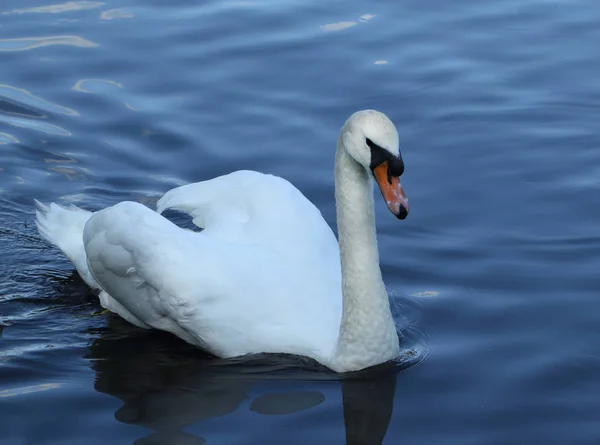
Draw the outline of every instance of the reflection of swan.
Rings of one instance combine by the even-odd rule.
[[[390,210],[402,220],[408,215],[408,203],[399,180],[404,168],[398,145],[398,134],[392,122],[382,113],[369,110],[355,113],[347,120],[340,133],[336,155],[335,182],[339,244],[318,210],[291,184],[280,178],[255,172],[243,171],[171,190],[158,203],[159,212],[171,207],[192,214],[195,224],[205,229],[200,233],[184,230],[139,203],[123,202],[93,214],[76,208],[66,209],[53,204],[49,207],[38,203],[37,221],[40,234],[63,250],[89,285],[100,290],[101,303],[135,325],[166,330],[223,358],[255,353],[288,353],[310,357],[336,371],[358,370],[397,358],[399,353],[398,339],[379,265],[371,178],[375,179]]]
[[[300,360],[285,358],[274,360],[266,356],[252,360],[219,360],[206,355],[183,343],[156,332],[138,331],[116,318],[108,318],[114,325],[91,344],[89,357],[96,373],[95,390],[121,399],[123,404],[114,415],[119,422],[146,427],[154,432],[136,441],[136,445],[164,444],[175,445],[201,444],[204,440],[196,434],[209,437],[214,427],[214,423],[201,424],[208,419],[227,416],[226,424],[241,437],[246,437],[253,432],[257,422],[270,430],[270,426],[286,425],[285,429],[300,443],[305,426],[294,429],[293,414],[312,409],[321,409],[320,404],[326,402],[317,416],[335,413],[335,405],[343,407],[346,440],[348,444],[381,444],[387,430],[393,407],[397,367],[385,366],[362,372],[340,381],[335,375]],[[282,416],[277,418],[256,417],[255,413]],[[339,418],[336,414],[329,428],[336,428]],[[338,397],[341,385],[342,400]],[[300,417],[298,425],[305,425]]]

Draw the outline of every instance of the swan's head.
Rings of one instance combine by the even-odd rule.
[[[400,177],[404,171],[404,165],[399,148],[399,139],[397,129],[390,119],[384,114],[375,110],[363,110],[355,113],[347,120],[341,132],[341,137],[344,149],[352,158],[366,169],[376,182],[390,211],[400,219],[405,219],[409,212],[409,204],[400,181]]]

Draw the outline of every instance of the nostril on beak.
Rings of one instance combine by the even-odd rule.
[[[398,219],[403,220],[408,216],[408,212],[406,208],[402,205],[400,205],[399,211],[400,212],[396,215]]]

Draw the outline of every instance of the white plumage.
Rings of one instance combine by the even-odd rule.
[[[37,224],[41,235],[65,252],[89,287],[100,290],[100,304],[137,326],[164,330],[223,358],[255,353],[291,353],[311,357],[337,371],[360,369],[395,358],[398,354],[398,341],[378,266],[371,187],[367,167],[353,159],[352,152],[340,138],[336,163],[336,196],[341,237],[345,236],[353,275],[342,282],[343,252],[341,264],[339,243],[317,208],[291,184],[282,178],[251,171],[239,171],[210,180],[176,188],[166,193],[158,202],[156,212],[139,203],[122,202],[94,213],[73,207],[67,208],[53,203],[48,206],[37,202]],[[396,129],[382,113],[364,110],[351,116],[341,133],[362,143],[367,136],[390,152],[390,157],[398,156]],[[201,233],[180,228],[159,214],[167,209],[174,209],[188,213]],[[344,181],[356,213],[349,209],[345,221],[340,221],[340,201],[344,201],[338,181]],[[342,228],[356,233],[356,244]],[[373,231],[373,239],[361,235]]]

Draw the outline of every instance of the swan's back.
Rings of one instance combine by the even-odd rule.
[[[253,171],[241,170],[209,180],[183,186],[169,191],[158,201],[157,206],[159,214],[169,208],[189,213],[197,226],[206,229],[206,235],[247,244],[253,243],[268,247],[286,256],[290,255],[312,261],[316,258],[327,258],[338,257],[339,264],[339,247],[332,230],[323,218],[319,209],[288,181],[280,177]]]
[[[341,279],[337,241],[316,207],[288,182],[280,178],[253,172],[237,172],[213,180],[181,187],[168,192],[158,203],[159,211],[174,208],[190,213],[195,223],[206,229],[199,233],[182,229],[139,203],[124,202],[98,212],[91,217],[84,230],[84,242],[90,268],[95,278],[110,295],[135,316],[150,326],[171,332],[222,357],[258,352],[288,352],[313,356],[328,356],[332,351],[337,337],[341,315]]]

